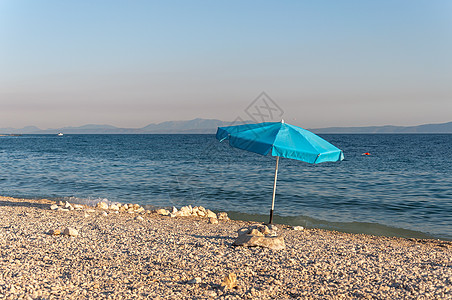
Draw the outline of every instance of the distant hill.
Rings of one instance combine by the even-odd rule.
[[[90,124],[77,127],[67,127],[51,129],[40,129],[34,126],[28,126],[20,129],[12,128],[0,128],[0,134],[56,134],[60,132],[67,134],[181,134],[185,133],[202,134],[214,134],[219,126],[227,126],[241,124],[236,122],[230,122],[213,119],[205,119],[197,118],[197,119],[185,121],[169,121],[155,124],[153,123],[141,128],[121,128],[110,125],[102,125]],[[242,123],[248,123],[251,121],[246,121]]]
[[[145,132],[156,133],[216,133],[217,127],[233,125],[237,125],[233,122],[229,122],[213,119],[205,119],[197,118],[197,119],[186,121],[170,121],[157,124],[150,124],[140,129]]]
[[[197,118],[197,119],[185,121],[170,121],[159,123],[153,123],[141,128],[121,128],[110,125],[89,124],[77,127],[67,127],[52,129],[43,129],[33,126],[28,126],[19,129],[13,128],[0,128],[0,134],[56,134],[60,132],[67,134],[181,134],[185,133],[202,134],[214,134],[219,126],[239,125],[235,122],[230,122],[213,119],[205,119]],[[335,127],[308,129],[315,133],[322,134],[336,133],[367,134],[376,133],[380,134],[401,133],[452,133],[452,122],[438,124],[427,124],[415,126],[393,126],[389,125],[385,126],[351,127]],[[251,121],[244,121],[244,123],[251,123]]]
[[[361,133],[365,134],[376,133],[382,134],[399,133],[439,133],[452,133],[452,121],[447,123],[435,124],[427,124],[415,126],[393,126],[389,125],[383,126],[353,127],[334,127],[324,128],[312,129],[313,132],[321,134],[322,133]]]

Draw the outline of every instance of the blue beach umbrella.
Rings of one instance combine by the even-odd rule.
[[[267,155],[270,151],[272,156],[276,156],[276,163],[273,190],[273,195],[269,223],[272,224],[276,187],[278,169],[279,157],[291,158],[313,164],[324,162],[331,162],[340,161],[344,159],[343,151],[311,132],[299,127],[282,122],[269,122],[254,124],[248,124],[225,127],[218,127],[216,137],[220,142],[224,140],[229,140],[229,144],[233,147],[263,155]]]

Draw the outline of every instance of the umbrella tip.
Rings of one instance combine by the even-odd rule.
[[[285,123],[283,119],[281,119],[281,123]]]

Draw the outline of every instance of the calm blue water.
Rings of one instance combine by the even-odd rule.
[[[216,210],[229,211],[234,218],[267,221],[271,202],[275,157],[265,157],[229,147],[226,142],[220,143],[211,135],[66,135],[62,137],[51,135],[25,135],[18,137],[0,137],[0,196],[60,199],[73,196],[72,201],[92,203],[105,198],[112,202],[137,203],[143,205],[166,206],[200,205]],[[312,165],[289,159],[280,159],[275,210],[275,222],[353,232],[411,237],[452,239],[452,135],[323,135],[323,137],[344,151],[346,158],[343,162]],[[372,156],[361,156],[365,152],[370,152]]]

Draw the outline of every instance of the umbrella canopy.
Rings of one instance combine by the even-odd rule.
[[[272,223],[279,157],[289,158],[303,161],[309,163],[315,164],[323,162],[331,162],[340,161],[344,159],[343,151],[328,142],[315,134],[300,127],[282,122],[268,122],[256,124],[247,124],[235,126],[223,127],[218,127],[216,138],[221,141],[225,140],[229,140],[229,144],[233,147],[264,155],[270,154],[277,157],[276,163],[274,184],[272,206],[270,213],[270,224]]]

